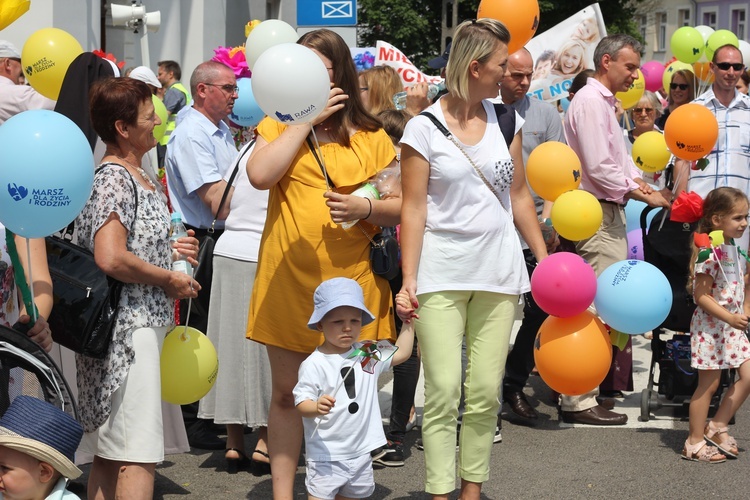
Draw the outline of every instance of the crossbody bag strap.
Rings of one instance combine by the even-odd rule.
[[[132,185],[134,191],[135,199],[135,215],[131,224],[130,231],[132,233],[137,216],[138,209],[139,205],[139,198],[137,190],[137,186],[135,181],[131,173],[124,166],[114,162],[108,162],[101,165],[95,170],[95,174],[107,167],[112,165],[116,165],[123,169],[127,173]]]
[[[208,233],[215,233],[215,225],[222,208],[224,205],[228,196],[229,191],[232,186],[238,172],[240,163],[243,157],[251,147],[255,144],[256,140],[252,139],[241,151],[238,157],[237,162],[234,167],[233,171],[228,181],[211,225],[207,230]]]
[[[478,167],[461,146],[450,131],[431,113],[425,111],[419,114],[425,116],[432,121],[445,137],[453,143],[464,155],[482,181],[495,196],[498,200],[503,208],[508,211],[503,202],[498,192],[486,178]]]

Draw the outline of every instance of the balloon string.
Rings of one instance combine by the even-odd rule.
[[[26,242],[27,258],[29,273],[29,285],[32,301],[35,296],[34,289],[33,268],[32,264],[31,255],[30,242],[28,237],[26,237]],[[38,311],[36,307],[32,307],[30,313],[28,310],[27,313],[31,316],[32,320],[30,324],[33,325],[37,322],[38,318]]]
[[[317,151],[321,166],[324,172],[325,179],[328,192],[329,191],[333,191],[329,182],[329,178],[325,164],[325,159],[322,153],[314,127],[311,123],[311,130],[314,144]]]
[[[183,331],[181,335],[181,341],[187,341],[188,339],[187,331],[189,323],[190,316],[192,303],[192,296],[188,301],[188,309],[186,315],[185,323]],[[192,281],[194,278],[195,269],[193,268],[191,272],[191,291],[193,288]]]
[[[711,246],[712,250],[716,258],[719,268],[724,279],[729,288],[729,281],[723,267],[720,257],[716,251],[716,247]],[[741,304],[733,290],[732,294],[735,304],[739,314],[744,314],[744,304]],[[750,334],[748,331],[750,328],[750,326],[744,330],[746,336],[750,341]]]

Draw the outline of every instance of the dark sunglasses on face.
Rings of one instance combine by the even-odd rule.
[[[715,63],[716,66],[723,71],[727,71],[731,68],[738,72],[743,70],[744,68],[744,64],[742,63],[737,63],[721,62],[719,63]]]
[[[675,90],[679,88],[681,90],[687,90],[688,88],[688,84],[683,84],[671,83],[670,85],[670,89],[673,90]]]

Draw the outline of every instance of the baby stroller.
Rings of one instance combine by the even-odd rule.
[[[696,306],[686,288],[689,277],[689,261],[691,257],[692,234],[698,224],[671,222],[667,213],[662,226],[662,218],[665,214],[664,209],[657,212],[649,229],[647,216],[654,207],[646,207],[641,214],[640,222],[643,239],[644,260],[659,268],[669,280],[673,294],[673,302],[668,316],[658,328],[654,329],[651,344],[652,355],[649,371],[648,385],[641,393],[641,421],[648,421],[652,411],[665,407],[681,408],[688,403],[697,385],[698,374],[690,365],[690,321]],[[715,409],[718,405],[723,390],[730,385],[734,378],[733,370],[724,370],[722,374],[720,386],[712,399],[711,408]],[[680,333],[668,338],[666,330]],[[660,368],[656,377],[656,365]]]
[[[12,401],[19,395],[25,395],[35,397],[46,401],[61,409],[78,421],[78,414],[69,388],[58,367],[46,352],[37,344],[24,334],[10,328],[0,325],[0,415],[4,414]]]

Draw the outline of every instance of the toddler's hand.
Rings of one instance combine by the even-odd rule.
[[[319,415],[325,415],[329,413],[335,404],[335,398],[329,395],[322,395],[317,402],[317,410]]]

